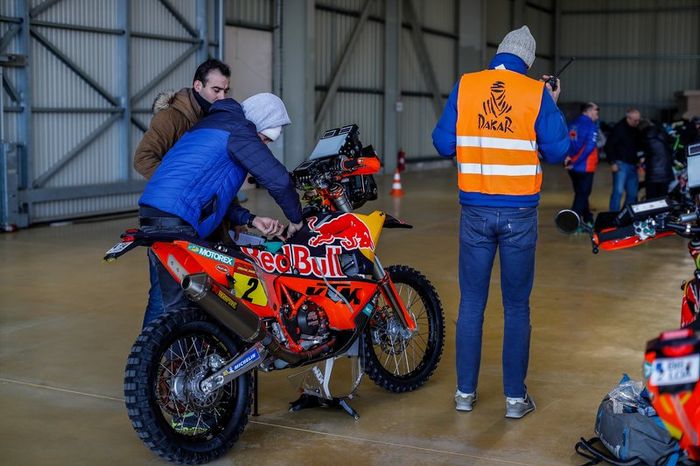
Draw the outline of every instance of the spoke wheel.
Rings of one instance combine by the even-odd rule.
[[[134,429],[149,448],[167,460],[187,464],[198,464],[210,461],[226,453],[237,440],[247,424],[252,398],[250,373],[240,377],[209,394],[204,394],[199,387],[202,380],[213,373],[209,360],[227,361],[238,353],[239,343],[202,312],[196,309],[183,309],[167,313],[144,329],[134,345],[126,367],[125,388],[126,405]]]
[[[363,340],[363,351],[365,359],[365,371],[376,384],[393,392],[412,391],[424,384],[433,373],[440,359],[444,344],[444,317],[441,304],[436,291],[428,279],[416,270],[406,266],[392,266],[385,269],[391,278],[404,305],[413,316],[417,325],[417,331],[411,332],[403,326],[396,311],[391,306],[383,295],[380,297],[377,309],[368,323]]]

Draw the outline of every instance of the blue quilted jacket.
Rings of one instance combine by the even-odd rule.
[[[240,104],[232,99],[223,99],[212,104],[209,113],[180,138],[167,153],[149,181],[138,205],[153,207],[181,218],[194,227],[200,237],[206,237],[216,229],[224,217],[229,217],[235,226],[247,223],[251,214],[247,209],[231,204],[249,172],[267,189],[290,221],[296,223],[302,220],[301,205],[293,183],[285,167],[277,160],[258,136],[254,124],[246,119]]]

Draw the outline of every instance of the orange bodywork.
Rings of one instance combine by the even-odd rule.
[[[607,250],[615,250],[629,248],[660,238],[673,235],[673,232],[661,232],[652,237],[642,240],[637,236],[635,235],[624,238],[605,241],[599,241],[598,233],[593,235],[593,241],[600,249]],[[601,233],[612,231],[613,229],[602,230]]]

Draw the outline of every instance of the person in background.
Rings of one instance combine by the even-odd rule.
[[[569,143],[566,123],[556,104],[561,88],[525,76],[535,59],[536,42],[526,25],[505,35],[487,70],[464,74],[455,86],[432,134],[433,143],[439,154],[445,157],[457,157],[459,196],[461,207],[459,265],[460,301],[456,335],[457,388],[454,399],[457,411],[471,411],[477,399],[477,385],[480,365],[484,314],[496,249],[500,254],[501,282],[504,310],[504,328],[502,358],[506,418],[521,418],[535,409],[535,404],[525,384],[528,366],[531,329],[529,299],[533,284],[537,235],[537,208],[542,178],[539,154],[549,163],[561,163],[567,154]]]
[[[665,197],[668,193],[668,187],[674,176],[672,168],[672,151],[669,143],[659,125],[647,120],[643,120],[639,126],[642,136],[642,141],[644,156],[646,199],[652,199],[660,197]]]
[[[639,110],[630,107],[626,112],[625,117],[616,124],[605,146],[605,150],[613,175],[613,183],[609,206],[609,210],[613,212],[619,211],[623,192],[625,193],[624,206],[636,202],[639,182],[637,170],[639,163],[639,157],[642,147],[641,135],[638,128],[641,118]]]
[[[302,212],[299,197],[287,169],[272,154],[266,144],[278,138],[283,127],[291,123],[282,100],[272,94],[262,94],[247,99],[242,106],[232,99],[223,99],[212,104],[208,114],[183,135],[166,155],[148,183],[139,201],[140,230],[152,233],[166,232],[194,238],[206,239],[221,223],[224,218],[229,218],[234,225],[245,225],[256,228],[266,235],[279,235],[285,226],[273,218],[256,216],[233,201],[248,171],[268,190],[289,220],[288,237],[301,228]],[[189,303],[180,286],[155,255],[150,253],[151,264],[157,271],[164,312],[185,306]],[[146,326],[161,314],[147,313],[144,320]]]
[[[572,181],[574,192],[574,199],[571,209],[577,213],[584,223],[593,226],[593,216],[589,204],[589,198],[592,191],[594,175],[599,160],[597,140],[599,132],[597,122],[599,118],[599,107],[594,102],[589,102],[581,106],[581,113],[569,126],[569,136],[571,141],[570,154],[565,160],[565,166]]]

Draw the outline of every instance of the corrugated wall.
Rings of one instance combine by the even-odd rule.
[[[375,0],[370,9],[370,19],[366,22],[339,83],[339,89],[321,125],[322,130],[354,123],[360,126],[360,139],[366,145],[372,144],[381,157],[383,146],[384,28],[383,18],[384,1]],[[316,90],[316,108],[318,109],[326,93],[333,70],[345,49],[365,0],[349,0],[327,1],[317,2],[315,17],[316,49],[315,82]]]
[[[225,11],[225,19],[228,24],[237,26],[270,29],[273,27],[274,22],[275,4],[275,0],[235,0],[231,1],[226,1],[224,5]]]
[[[403,110],[399,115],[399,147],[404,150],[409,161],[437,155],[432,143],[431,134],[437,120],[432,102],[432,95],[424,77],[415,51],[410,29],[404,15],[404,27],[401,35],[400,74]],[[422,23],[424,40],[443,101],[447,98],[459,75],[456,62],[457,32],[457,0],[438,0],[430,2],[420,2],[416,6],[419,19]]]
[[[625,108],[632,106],[640,108],[644,116],[666,120],[672,118],[676,107],[675,92],[700,87],[700,0],[622,0],[614,2],[598,1],[581,2],[570,0],[562,0],[562,54],[575,56],[579,59],[566,78],[566,100],[579,101],[595,100],[601,107],[601,119],[613,122],[622,118]]]
[[[99,0],[65,0],[47,3],[42,0],[13,0],[0,2],[0,37],[14,25],[14,19],[37,7],[41,10],[32,13],[29,47],[22,49],[19,38],[12,40],[5,52],[29,55],[28,69],[4,69],[10,81],[21,87],[23,73],[31,73],[29,92],[31,96],[30,141],[23,141],[22,126],[29,113],[20,111],[5,92],[6,140],[30,144],[30,151],[23,163],[26,168],[21,195],[27,204],[30,223],[135,209],[139,193],[123,194],[142,178],[131,168],[133,152],[151,118],[151,105],[158,92],[167,89],[178,89],[191,85],[194,70],[206,53],[217,48],[216,35],[208,31],[208,44],[199,46],[199,28],[206,27],[205,14],[217,12],[216,1],[212,0]],[[129,122],[129,112],[135,124]]]

